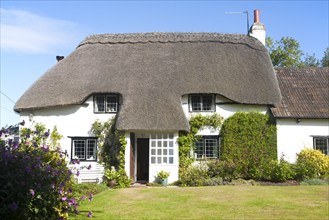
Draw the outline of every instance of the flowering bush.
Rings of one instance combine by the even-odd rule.
[[[305,149],[298,153],[297,156],[296,166],[297,178],[300,179],[308,179],[317,178],[329,175],[329,157],[318,150],[309,149]]]
[[[0,143],[0,165],[1,169],[0,182],[0,219],[68,219],[68,212],[78,212],[77,209],[80,200],[85,198],[74,198],[72,188],[74,183],[72,171],[68,168],[66,158],[66,152],[63,152],[58,145],[58,141],[61,137],[55,128],[52,133],[40,124],[36,124],[34,129],[26,128],[22,128],[20,132],[20,143],[14,142],[6,137],[6,129],[2,129],[0,133],[1,140]]]

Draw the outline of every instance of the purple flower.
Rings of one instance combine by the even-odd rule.
[[[72,193],[73,189],[72,191],[72,188],[69,188],[68,191],[68,193]]]
[[[32,189],[29,190],[29,191],[32,196],[33,198],[35,194],[35,191]]]
[[[90,170],[92,166],[91,165],[90,163],[88,167],[86,168],[89,170]]]
[[[86,199],[86,196],[81,196],[80,199],[82,200]]]
[[[63,192],[62,188],[60,188],[59,192],[62,196]]]
[[[28,133],[27,135],[26,133],[26,138],[30,138],[30,133]]]
[[[33,145],[34,147],[38,147],[38,146],[37,142],[34,142]]]
[[[44,135],[45,137],[49,137],[49,132],[45,132]]]
[[[62,201],[66,201],[67,198],[64,196],[63,198],[62,196]]]
[[[92,212],[90,211],[87,216],[87,217],[92,218]]]
[[[89,195],[89,201],[92,201],[94,195],[91,193]]]
[[[12,145],[13,141],[12,139],[9,139],[8,143],[10,147]]]
[[[73,198],[69,200],[68,204],[71,205],[75,205],[76,203],[75,199]]]
[[[14,202],[8,205],[9,210],[10,209],[14,211],[17,210],[18,206],[16,202]]]
[[[80,175],[80,171],[78,170],[76,174],[76,176],[79,176]]]

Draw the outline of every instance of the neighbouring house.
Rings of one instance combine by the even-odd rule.
[[[277,107],[271,109],[277,125],[277,149],[279,158],[283,155],[288,161],[293,162],[296,160],[296,154],[305,148],[312,148],[322,151],[324,154],[329,155],[329,68],[277,68],[276,72],[282,96],[282,103]]]
[[[90,36],[80,43],[74,52],[65,58],[58,56],[58,63],[37,80],[16,103],[15,110],[20,113],[21,120],[25,120],[27,126],[39,122],[46,124],[49,129],[55,126],[64,137],[61,141],[61,145],[69,154],[70,159],[80,158],[81,164],[92,164],[92,171],[80,174],[80,182],[102,177],[102,165],[97,163],[97,139],[90,131],[92,123],[99,120],[104,122],[117,116],[116,128],[124,131],[127,143],[125,154],[125,171],[135,181],[153,181],[160,170],[170,172],[169,183],[178,180],[179,155],[176,139],[181,131],[189,131],[189,118],[195,113],[208,114],[217,113],[226,118],[239,111],[257,111],[265,114],[270,112],[270,108],[281,103],[280,90],[268,52],[261,42],[265,42],[265,27],[259,20],[259,15],[257,10],[250,35],[207,33],[151,33],[129,34],[107,34]],[[200,134],[204,137],[202,142],[198,143],[196,157],[219,158],[219,132],[204,128]]]

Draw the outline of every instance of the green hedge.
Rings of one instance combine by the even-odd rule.
[[[263,171],[268,163],[273,160],[277,160],[276,126],[270,123],[269,117],[270,116],[255,112],[249,113],[238,112],[224,121],[221,131],[221,146],[220,153],[221,151],[220,159],[224,161],[232,160],[236,166],[236,170],[241,178],[250,179],[262,179]]]

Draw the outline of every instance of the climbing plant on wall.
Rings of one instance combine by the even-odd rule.
[[[180,134],[177,140],[179,147],[179,170],[180,176],[183,175],[187,168],[192,164],[195,159],[191,155],[192,150],[195,148],[195,142],[201,137],[197,135],[197,134],[199,130],[203,127],[207,126],[211,128],[212,129],[219,129],[222,124],[223,120],[223,117],[216,113],[209,115],[204,115],[198,114],[191,117],[189,121],[190,128],[190,132],[188,133],[180,133]]]
[[[221,160],[226,161],[232,160],[236,166],[236,170],[240,175],[240,177],[248,179],[260,179],[264,170],[271,160],[277,160],[276,135],[276,126],[270,122],[270,116],[255,112],[247,113],[241,111],[226,119],[221,128]]]

